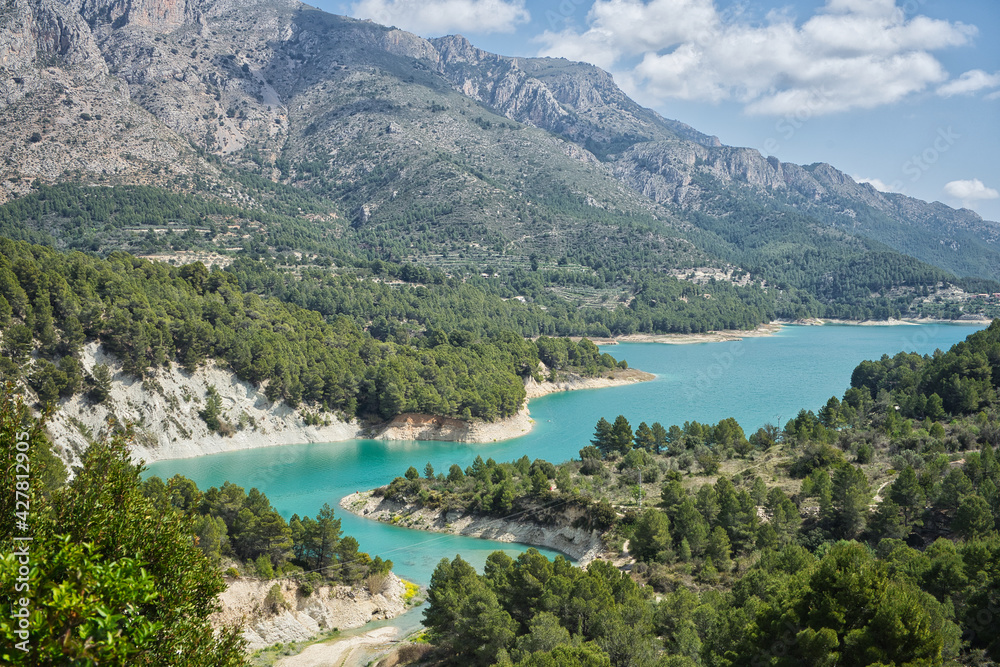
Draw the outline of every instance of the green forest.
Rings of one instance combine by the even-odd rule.
[[[184,664],[224,667],[246,664],[239,628],[231,627],[214,632],[208,617],[219,607],[216,597],[226,586],[219,567],[195,545],[193,518],[170,506],[156,503],[144,494],[140,483],[141,468],[130,462],[127,437],[120,435],[91,444],[69,483],[63,463],[55,457],[40,421],[23,402],[5,391],[0,399],[0,455],[3,469],[0,526],[4,551],[0,559],[1,602],[6,612],[0,620],[0,660],[9,665],[174,665],[184,655]],[[15,645],[25,641],[31,652],[20,651]],[[24,473],[29,481],[17,478],[14,471]],[[15,540],[29,534],[30,543]]]
[[[459,557],[442,560],[433,576],[425,619],[434,660],[457,665],[790,665],[794,664],[985,665],[1000,659],[1000,632],[996,612],[1000,597],[1000,460],[1000,417],[996,392],[1000,382],[1000,325],[999,321],[946,351],[924,356],[903,354],[857,366],[849,389],[814,412],[805,409],[783,426],[767,425],[748,436],[735,420],[666,426],[600,418],[579,459],[556,465],[526,457],[507,464],[479,458],[468,468],[409,470],[378,493],[410,506],[502,517],[553,527],[572,521],[577,528],[600,531],[607,547],[606,558],[623,558],[632,565],[623,572],[600,559],[582,570],[558,558],[554,564],[532,550],[513,560],[498,551],[479,575]],[[407,526],[404,512],[395,519]]]
[[[540,353],[557,368],[596,375],[622,365],[587,340],[543,339],[538,344],[504,330],[485,337],[462,329],[425,331],[419,336],[392,336],[385,317],[364,327],[343,314],[324,319],[321,313],[242,290],[234,273],[207,270],[201,263],[174,267],[116,252],[103,259],[0,238],[0,331],[3,335],[0,377],[13,381],[25,379],[44,404],[82,391],[98,400],[107,393],[107,381],[84,370],[79,353],[87,341],[96,341],[122,361],[125,372],[140,379],[147,371],[176,363],[190,372],[210,359],[226,365],[241,378],[265,387],[267,398],[294,406],[309,404],[350,416],[386,419],[403,412],[420,412],[470,419],[494,420],[517,413],[526,398],[522,378],[537,372]]]
[[[180,475],[176,475],[166,482],[154,475],[141,482],[141,493],[161,512],[176,511],[192,519],[193,534],[197,537],[197,547],[215,564],[235,563],[225,570],[228,576],[248,575],[264,579],[279,577],[297,579],[302,592],[307,595],[320,585],[328,583],[358,584],[373,575],[383,574],[391,569],[392,563],[359,551],[358,540],[342,534],[340,523],[329,504],[324,504],[315,517],[293,515],[287,522],[272,506],[264,493],[253,487],[248,493],[243,488],[228,482],[201,492],[193,481]]]
[[[34,193],[0,207],[0,236],[63,249],[91,252],[107,257],[118,249],[136,254],[214,252],[233,262],[226,270],[239,277],[242,289],[321,312],[327,319],[346,314],[363,326],[380,316],[402,332],[427,328],[464,329],[478,334],[504,329],[524,335],[606,336],[639,333],[694,333],[717,329],[748,329],[777,318],[819,317],[869,319],[910,316],[958,317],[967,312],[992,314],[996,308],[990,301],[962,303],[934,296],[949,283],[974,293],[1000,291],[1000,287],[988,281],[961,279],[876,243],[829,230],[819,235],[811,222],[797,212],[774,212],[740,193],[726,191],[713,209],[693,216],[694,226],[666,235],[654,218],[596,211],[564,192],[539,193],[551,208],[568,217],[565,225],[586,221],[584,237],[600,239],[601,254],[585,244],[576,251],[523,250],[434,236],[456,228],[434,221],[444,209],[416,204],[404,214],[359,226],[344,218],[325,200],[300,189],[273,183],[258,191],[267,205],[242,208],[206,194],[179,194],[147,186],[87,187],[71,184],[37,185]],[[714,279],[701,284],[677,278],[694,267],[713,263],[709,256],[677,254],[694,243],[754,279],[745,287]]]

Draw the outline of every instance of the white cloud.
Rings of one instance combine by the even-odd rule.
[[[945,69],[930,52],[966,43],[976,32],[976,27],[918,16],[907,19],[894,0],[829,0],[823,9],[800,24],[787,14],[771,13],[763,23],[752,23],[739,14],[718,9],[714,0],[597,0],[587,15],[587,30],[546,31],[539,39],[544,45],[540,54],[588,61],[613,71],[631,93],[658,100],[669,98],[717,102],[731,99],[744,103],[747,113],[816,115],[889,104],[948,79]]]
[[[890,15],[899,10],[895,7],[895,0],[828,0],[825,10],[829,12],[833,12],[854,13],[881,16]]]
[[[893,185],[887,184],[880,179],[876,178],[864,178],[854,176],[854,180],[859,183],[865,183],[869,184],[877,190],[881,192],[892,193],[896,193],[901,192],[901,189]]]
[[[1000,86],[1000,70],[992,75],[980,69],[968,70],[956,79],[949,81],[937,89],[937,94],[946,97],[957,95],[971,94],[983,89]]]
[[[978,179],[973,179],[969,180],[958,180],[947,183],[944,187],[945,193],[952,198],[960,200],[964,203],[975,201],[996,199],[1000,197],[1000,193],[996,189],[987,187],[983,182]]]
[[[531,17],[522,0],[361,0],[350,5],[350,16],[369,19],[381,24],[395,26],[425,36],[437,36],[457,32],[495,33],[511,33],[517,25],[529,21]]]

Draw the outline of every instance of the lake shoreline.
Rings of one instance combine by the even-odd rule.
[[[108,406],[91,404],[79,395],[65,402],[46,424],[59,455],[70,466],[78,465],[91,438],[106,428],[107,417],[136,425],[132,456],[134,460],[148,463],[283,445],[340,442],[359,439],[435,441],[490,443],[513,439],[530,433],[534,424],[529,411],[529,400],[555,392],[606,388],[653,380],[656,376],[636,369],[611,369],[605,377],[587,378],[572,373],[557,373],[541,383],[529,377],[525,382],[526,402],[514,416],[492,422],[467,421],[431,415],[404,414],[379,424],[345,421],[330,416],[322,425],[308,426],[295,409],[267,400],[260,388],[237,378],[233,373],[212,363],[192,373],[161,369],[148,380],[154,391],[146,391],[147,382],[126,377],[119,362],[92,343],[84,347],[83,364],[88,372],[97,362],[110,366],[115,380]],[[716,342],[735,342],[746,338],[774,336],[786,326],[824,325],[875,326],[946,324],[982,326],[990,320],[919,320],[857,321],[817,320],[775,321],[748,331],[725,330],[698,334],[629,335],[614,339],[592,339],[599,344],[616,344],[620,342],[659,343],[677,345]],[[208,386],[216,386],[230,420],[241,423],[229,436],[210,432],[198,414],[200,398]]]
[[[677,345],[740,341],[749,338],[766,337],[776,335],[786,326],[821,326],[826,325],[849,326],[916,326],[928,324],[981,325],[989,325],[993,320],[986,318],[955,320],[928,318],[873,320],[851,320],[827,318],[808,318],[796,320],[774,320],[750,330],[716,330],[703,333],[681,334],[635,334],[606,338],[595,337],[589,339],[597,345],[616,345],[622,343],[655,343]]]
[[[109,417],[120,423],[133,423],[135,435],[131,452],[132,460],[148,463],[295,444],[339,442],[362,439],[393,441],[444,441],[482,444],[512,439],[529,433],[533,426],[528,404],[531,399],[557,392],[607,388],[654,380],[655,375],[635,369],[605,369],[603,377],[585,377],[561,370],[553,374],[542,364],[541,371],[550,378],[540,383],[530,377],[525,381],[526,399],[520,410],[513,416],[491,422],[462,420],[434,415],[407,413],[381,423],[367,423],[357,420],[343,421],[330,414],[320,425],[306,425],[300,412],[281,403],[268,400],[260,388],[235,376],[231,371],[211,363],[191,373],[177,368],[159,369],[143,382],[125,375],[119,361],[92,343],[84,349],[83,364],[88,372],[99,362],[110,366],[115,379],[108,402],[95,405],[78,395],[64,402],[45,425],[60,457],[70,466],[78,465],[91,438],[105,429]],[[232,425],[228,436],[210,431],[199,413],[201,400],[208,387],[215,387],[223,406],[224,420]]]
[[[404,504],[375,494],[376,489],[349,494],[338,501],[341,508],[361,518],[411,529],[492,540],[507,543],[515,543],[544,548],[559,552],[583,566],[596,559],[613,557],[604,543],[600,531],[573,527],[571,519],[551,526],[529,521],[498,518],[455,510],[430,509],[412,504]],[[388,487],[379,487],[383,491]]]

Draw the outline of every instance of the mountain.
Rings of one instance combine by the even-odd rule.
[[[970,209],[955,210],[938,202],[930,203],[895,193],[883,193],[824,163],[802,166],[763,156],[754,149],[723,146],[717,137],[707,136],[682,123],[666,119],[632,101],[614,83],[610,75],[594,66],[551,58],[506,58],[477,49],[459,35],[431,41],[440,57],[430,57],[439,70],[458,89],[508,117],[549,130],[584,147],[610,166],[617,178],[657,202],[687,210],[708,210],[724,216],[725,211],[711,205],[719,189],[733,187],[749,189],[754,197],[774,206],[787,206],[815,218],[819,223],[874,240],[959,275],[1000,279],[1000,257],[996,245],[1000,237],[1000,224],[984,220]]]
[[[800,168],[733,146],[637,105],[597,67],[558,59],[511,58],[483,52],[458,35],[429,41],[397,29],[328,14],[290,0],[104,0],[63,3],[52,0],[14,0],[0,16],[0,43],[8,45],[0,72],[2,106],[0,196],[13,199],[31,192],[35,182],[150,186],[212,203],[192,205],[205,212],[189,221],[181,212],[166,220],[143,213],[117,225],[111,242],[102,206],[82,217],[29,204],[8,215],[10,226],[52,232],[65,247],[109,248],[140,236],[150,249],[187,247],[173,236],[162,238],[163,226],[201,248],[203,230],[230,229],[214,236],[215,249],[241,248],[253,255],[295,252],[314,258],[325,253],[341,264],[362,261],[414,262],[458,276],[498,276],[503,298],[525,293],[547,307],[627,309],[629,326],[606,323],[612,331],[676,329],[679,314],[663,315],[663,302],[691,303],[677,279],[706,283],[693,292],[728,300],[711,325],[749,326],[767,317],[815,315],[855,317],[963,313],[952,297],[984,286],[953,277],[1000,278],[1000,257],[993,248],[995,226],[970,213],[876,191],[823,164]],[[943,292],[953,304],[950,311],[928,305]],[[186,210],[174,199],[170,210]]]

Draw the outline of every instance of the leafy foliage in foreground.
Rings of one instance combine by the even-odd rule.
[[[139,491],[140,467],[129,462],[127,445],[122,437],[91,444],[73,481],[57,489],[59,476],[40,423],[33,419],[25,406],[4,396],[0,406],[0,454],[3,458],[3,554],[0,560],[1,602],[7,611],[0,620],[3,662],[15,665],[157,665],[177,664],[215,666],[245,665],[238,631],[228,627],[216,635],[207,618],[216,608],[216,595],[226,587],[216,567],[193,545],[190,520],[175,512],[162,512]],[[28,530],[13,531],[15,468],[18,441],[26,442],[30,480]],[[30,536],[28,590],[14,591],[21,564],[14,554],[14,534]],[[29,599],[27,653],[14,648],[20,624],[9,613],[21,597]],[[31,434],[27,441],[17,436],[22,433]]]
[[[330,506],[325,504],[314,518],[294,515],[286,523],[264,494],[254,487],[247,493],[243,488],[229,482],[201,493],[194,481],[176,474],[166,483],[155,475],[142,482],[142,492],[161,512],[179,512],[191,518],[199,549],[216,565],[232,558],[242,563],[244,572],[263,578],[282,576],[299,578],[303,588],[326,582],[356,583],[371,574],[389,572],[393,563],[359,551],[357,539],[342,535],[341,523]]]

